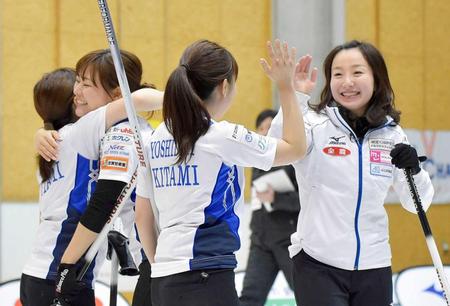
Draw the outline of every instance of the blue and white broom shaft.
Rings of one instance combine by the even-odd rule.
[[[418,192],[414,180],[411,170],[407,168],[404,170],[406,178],[415,206],[425,237],[426,241],[434,266],[436,270],[439,281],[443,290],[443,294],[447,305],[450,306],[450,286],[444,270],[444,269],[432,232]]]

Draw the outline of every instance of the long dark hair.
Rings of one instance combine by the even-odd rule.
[[[77,118],[74,113],[73,104],[73,87],[76,79],[75,70],[68,68],[60,68],[44,75],[35,85],[33,91],[34,105],[37,112],[44,122],[45,129],[58,130],[67,124],[75,122]],[[39,171],[43,182],[48,180],[53,175],[53,165],[54,161],[47,162],[43,157],[38,156]]]
[[[391,116],[397,124],[400,120],[400,112],[395,109],[394,99],[395,97],[389,78],[387,68],[383,57],[379,50],[370,43],[353,40],[336,47],[329,53],[324,62],[323,67],[326,80],[325,85],[321,93],[319,104],[310,106],[317,112],[319,112],[334,101],[330,86],[332,65],[335,57],[340,51],[350,49],[356,48],[360,51],[372,70],[374,79],[374,92],[369,102],[368,107],[364,115],[371,126],[376,126],[382,123],[387,115]]]
[[[197,140],[208,131],[210,124],[211,117],[207,110],[203,105],[210,96],[214,89],[226,79],[230,84],[236,81],[238,73],[238,65],[231,53],[221,46],[216,43],[206,40],[200,40],[190,45],[184,52],[180,60],[180,64],[171,74],[168,80],[164,94],[163,111],[163,118],[166,126],[174,138],[178,153],[177,163],[186,162],[193,151]]]
[[[103,87],[110,97],[112,98],[113,89],[114,90],[119,87],[119,84],[115,70],[113,59],[109,49],[102,49],[100,50],[96,50],[88,53],[78,60],[75,70],[78,76],[84,76],[88,68],[91,68],[89,76],[94,85]],[[145,87],[152,88],[156,87],[152,84],[145,83],[141,84],[143,71],[141,62],[137,56],[130,52],[124,50],[120,50],[122,60],[125,70],[130,90],[132,92]],[[96,84],[96,75],[98,78],[100,84]]]

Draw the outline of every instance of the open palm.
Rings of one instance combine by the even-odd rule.
[[[313,68],[310,74],[310,67],[312,60],[312,55],[303,55],[299,60],[295,70],[294,83],[295,90],[306,94],[310,95],[316,85],[318,72],[317,68]]]

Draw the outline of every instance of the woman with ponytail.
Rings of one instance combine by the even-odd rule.
[[[255,167],[268,170],[273,166],[285,164],[300,159],[305,153],[306,144],[302,117],[298,111],[293,82],[295,72],[302,72],[303,77],[308,78],[307,68],[311,58],[303,57],[297,65],[295,61],[295,49],[289,49],[286,43],[282,44],[278,41],[267,45],[272,65],[262,59],[261,63],[266,73],[275,83],[278,89],[285,121],[282,139],[276,139],[256,134],[239,125],[220,120],[227,111],[235,95],[238,72],[238,65],[230,52],[218,44],[203,39],[192,44],[184,51],[179,65],[171,74],[166,86],[163,105],[163,122],[155,131],[145,146],[152,171],[140,171],[138,178],[136,210],[136,222],[143,247],[148,257],[154,259],[152,266],[152,305],[165,306],[171,305],[198,306],[214,305],[233,306],[239,303],[235,288],[233,270],[236,266],[235,251],[241,246],[238,231],[240,221],[235,208],[243,202],[244,188],[243,167]],[[160,232],[155,244],[154,218],[151,203],[155,205],[158,224]]]

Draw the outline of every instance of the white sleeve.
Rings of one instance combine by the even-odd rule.
[[[100,154],[100,144],[101,140],[105,134],[105,127],[106,105],[90,112],[81,118],[76,122],[71,130],[70,144],[79,154],[88,159],[97,160]]]
[[[131,178],[137,167],[138,163],[134,143],[133,133],[128,123],[128,122],[111,127],[108,131],[102,141],[99,179],[103,179],[121,181],[127,183],[131,181]]]
[[[274,162],[277,145],[277,139],[271,137],[260,135],[254,132],[247,130],[243,125],[233,124],[223,121],[222,122],[216,123],[211,127],[218,135],[208,140],[211,145],[215,149],[215,153],[219,155],[226,164],[231,165],[235,165],[245,167],[255,167],[260,169],[267,170],[271,168]]]
[[[296,92],[297,100],[299,109],[302,113],[305,127],[306,138],[307,152],[308,155],[311,150],[312,140],[312,125],[308,121],[306,114],[308,110],[308,102],[311,97],[307,95],[300,92]],[[268,136],[280,139],[282,138],[283,122],[283,116],[282,107],[280,109],[275,117],[272,121],[270,128],[268,132]]]
[[[271,124],[270,128],[268,132],[268,136],[274,137],[279,139],[282,138],[283,121],[283,117],[282,108],[280,108],[276,116],[273,120]],[[297,102],[300,111],[303,116],[306,112],[308,108],[308,104],[307,104],[310,98],[310,96],[300,92],[296,91]]]
[[[138,175],[136,189],[136,194],[141,197],[144,198],[150,199],[150,201],[154,201],[153,185],[153,181],[151,173],[151,169],[146,168],[142,167],[138,167]]]

